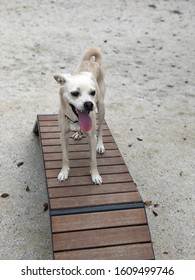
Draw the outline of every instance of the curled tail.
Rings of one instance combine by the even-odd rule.
[[[92,47],[88,47],[90,48],[86,49],[83,55],[82,61],[90,61],[94,56],[95,58],[95,62],[99,64],[100,66],[102,62],[102,53],[100,49],[98,47],[94,46]]]

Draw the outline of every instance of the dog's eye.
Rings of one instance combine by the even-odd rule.
[[[78,91],[74,91],[70,93],[72,94],[71,95],[75,97],[78,97],[80,93]]]
[[[95,96],[96,93],[95,90],[91,91],[90,94],[91,96]]]

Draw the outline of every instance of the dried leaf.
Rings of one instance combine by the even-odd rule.
[[[44,205],[44,212],[48,210],[48,203],[44,203],[43,207]]]
[[[148,200],[147,200],[144,202],[147,207],[151,206],[152,205],[152,201]]]
[[[156,9],[156,5],[152,4],[148,5],[148,7]]]
[[[168,84],[167,87],[172,88],[174,87],[174,85]]]
[[[175,14],[182,15],[183,13],[181,11],[177,10],[171,10],[170,12]]]
[[[153,209],[152,212],[154,215],[154,216],[158,216],[158,215]]]
[[[162,253],[167,255],[168,253],[169,252],[165,251]]]
[[[3,198],[6,198],[10,195],[8,193],[4,193],[0,196]]]
[[[23,162],[18,162],[17,165],[19,167],[23,165],[25,163]]]

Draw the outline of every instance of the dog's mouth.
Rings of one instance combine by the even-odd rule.
[[[89,116],[90,111],[83,111],[76,109],[71,103],[70,105],[73,111],[76,115],[78,118],[79,125],[82,131],[87,132],[91,130],[92,126],[92,121],[90,115]]]

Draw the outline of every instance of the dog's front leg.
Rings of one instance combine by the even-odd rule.
[[[97,138],[94,132],[93,134],[89,135],[90,140],[90,144],[91,160],[90,166],[91,170],[91,176],[92,180],[94,183],[99,185],[102,184],[102,179],[98,171],[97,167],[96,150]]]
[[[63,128],[60,134],[60,136],[62,151],[62,168],[58,176],[58,180],[61,181],[67,180],[69,172],[69,168],[68,151],[68,135],[67,133]]]
[[[105,152],[105,150],[102,138],[102,131],[103,125],[105,114],[105,109],[104,102],[102,101],[97,103],[98,109],[99,124],[98,131],[97,148],[98,149],[96,149],[99,154],[100,152],[100,154]]]

